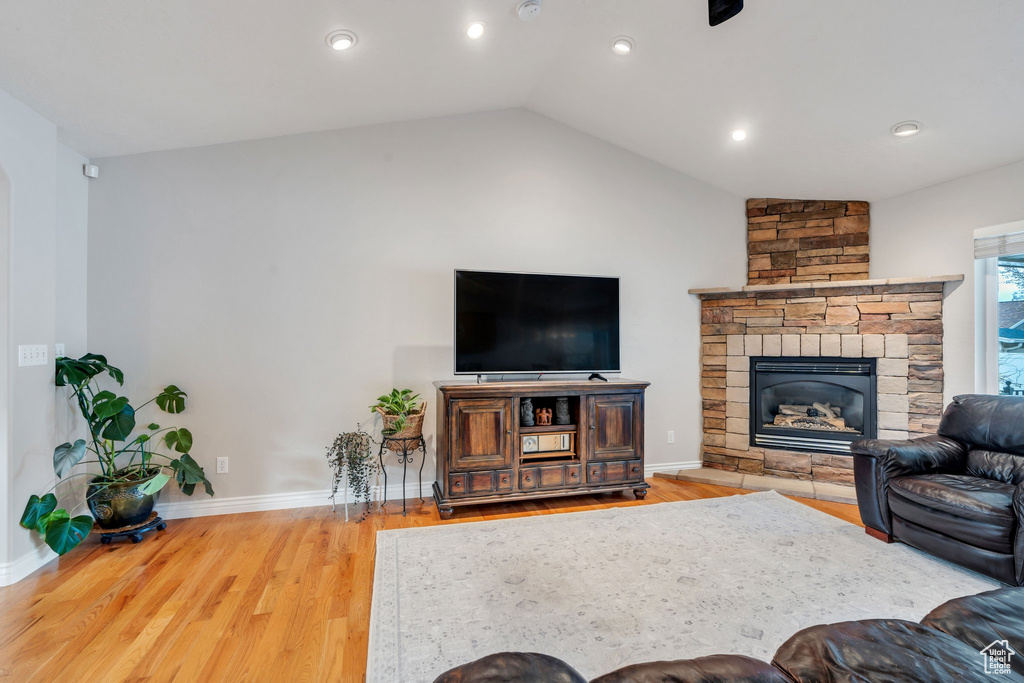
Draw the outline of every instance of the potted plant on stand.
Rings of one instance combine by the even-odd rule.
[[[416,449],[421,452],[419,488],[422,500],[422,468],[426,458],[426,445],[422,435],[422,429],[426,408],[426,401],[417,404],[418,394],[414,395],[410,389],[393,389],[390,394],[379,396],[377,404],[370,406],[371,410],[381,415],[383,421],[381,458],[385,447],[394,452],[403,468],[402,477],[402,514],[406,516],[405,482],[408,465],[413,460]],[[384,478],[383,506],[387,502],[387,469],[382,467]]]
[[[181,490],[190,496],[201,483],[209,495],[215,495],[203,469],[190,455],[193,439],[190,430],[150,423],[135,437],[137,409],[130,405],[128,398],[100,388],[96,379],[105,373],[119,385],[123,385],[123,373],[100,355],[88,354],[78,359],[57,358],[55,385],[69,387],[89,430],[89,439],[62,444],[54,450],[53,461],[55,474],[64,482],[83,476],[87,479],[86,500],[92,515],[71,516],[67,509],[57,508],[56,485],[43,495],[30,495],[20,525],[40,532],[49,547],[61,556],[76,547],[96,524],[103,530],[121,529],[144,523],[153,511],[155,494],[173,477]],[[159,395],[140,405],[138,410],[153,402],[165,413],[176,414],[184,411],[187,394],[170,384]],[[71,469],[82,462],[99,466],[99,473],[71,473]],[[169,455],[156,450],[162,445],[174,454]],[[95,459],[84,459],[90,453]]]
[[[410,389],[393,389],[390,394],[379,396],[377,404],[370,406],[371,410],[381,415],[383,422],[382,434],[387,448],[398,454],[417,445],[415,438],[422,437],[422,428],[426,407],[426,401],[418,403],[419,394],[414,395]],[[408,447],[403,447],[403,442],[394,439],[410,439]]]

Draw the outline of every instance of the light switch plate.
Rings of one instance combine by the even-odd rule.
[[[44,344],[42,345],[19,345],[18,349],[19,353],[19,367],[46,365],[48,361],[48,346]]]
[[[55,358],[60,358],[65,356],[65,345],[62,343],[56,343],[55,346]]]

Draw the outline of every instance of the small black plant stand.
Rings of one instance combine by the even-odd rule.
[[[143,534],[153,530],[161,531],[166,529],[166,523],[155,511],[150,514],[148,519],[141,524],[124,527],[116,529],[102,529],[95,523],[93,529],[101,534],[100,540],[101,544],[108,544],[117,538],[129,538],[133,544],[137,544],[143,540]]]
[[[406,476],[408,464],[414,460],[416,450],[421,451],[422,456],[418,474],[418,487],[420,501],[423,502],[422,489],[422,470],[426,460],[426,449],[425,442],[422,436],[408,437],[394,437],[383,435],[378,456],[381,468],[384,474],[384,487],[381,505],[382,509],[387,503],[387,473],[383,460],[384,454],[388,449],[388,443],[401,442],[401,451],[394,451],[398,457],[398,462],[403,465],[403,484],[402,511],[403,517],[407,515],[405,493]]]

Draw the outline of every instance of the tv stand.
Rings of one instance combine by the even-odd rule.
[[[435,382],[437,399],[436,478],[432,490],[442,520],[451,517],[455,507],[532,499],[631,490],[639,500],[645,497],[649,486],[644,480],[644,393],[649,382],[615,379],[597,383],[586,380],[519,381],[478,383],[473,380]],[[554,408],[558,398],[568,399],[569,424],[522,425],[521,404],[529,398],[535,408]]]
[[[593,373],[588,377],[588,381],[597,380],[607,382],[609,380],[598,373]]]

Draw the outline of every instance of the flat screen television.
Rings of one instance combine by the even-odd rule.
[[[479,374],[620,372],[619,335],[619,279],[612,277],[579,276],[457,270],[455,274],[455,374]]]

